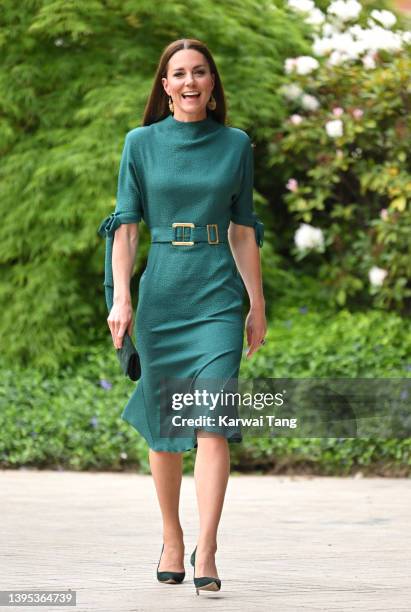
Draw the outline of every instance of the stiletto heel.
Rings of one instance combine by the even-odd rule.
[[[184,580],[185,576],[185,571],[181,572],[165,571],[160,571],[158,570],[161,560],[162,555],[164,548],[164,542],[163,544],[157,568],[157,578],[159,582],[171,584],[179,584]]]
[[[194,583],[196,589],[196,593],[198,596],[200,590],[214,591],[215,592],[221,590],[221,580],[216,577],[195,577],[195,558],[197,546],[196,546],[190,558],[190,562],[194,569],[193,573],[193,577]]]

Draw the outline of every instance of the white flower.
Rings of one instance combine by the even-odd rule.
[[[309,12],[313,10],[315,6],[313,0],[288,0],[288,5],[291,9],[302,12]]]
[[[125,460],[125,458],[126,460],[128,456],[126,452],[121,452],[120,454],[120,458]]]
[[[383,28],[378,27],[377,36],[380,35],[379,45],[378,45],[377,49],[384,50],[390,52],[396,52],[401,50],[402,44],[402,38],[400,34],[396,32],[392,32]]]
[[[395,15],[391,11],[385,10],[379,10],[373,9],[370,14],[372,18],[380,23],[386,28],[390,28],[396,23],[397,19]]]
[[[384,50],[390,52],[394,52],[400,50],[402,46],[402,36],[397,32],[393,32],[371,22],[369,29],[363,30],[361,36],[364,49],[370,51]]]
[[[350,31],[346,31],[346,32],[334,34],[331,38],[331,43],[333,50],[336,50],[350,58],[356,59],[360,53],[364,52],[364,44],[360,41],[355,39]]]
[[[357,24],[352,25],[343,31],[339,31],[335,29],[325,29],[329,24],[325,24],[322,30],[323,37],[314,36],[312,47],[314,55],[321,56],[330,55],[327,64],[331,66],[335,66],[347,61],[363,59],[364,54],[371,54],[381,50],[389,52],[396,52],[400,50],[404,44],[411,42],[411,32],[395,32],[386,29],[372,20],[369,20],[369,28],[364,28]],[[364,64],[366,68],[371,68],[375,67],[373,60],[367,58]]]
[[[297,63],[296,58],[288,58],[285,60],[284,67],[285,71],[288,75],[289,74],[295,70],[296,64]]]
[[[374,26],[372,30],[374,38],[377,43],[374,48],[377,50],[381,49],[390,52],[395,52],[400,50],[402,46],[402,37],[398,32],[394,32],[387,30],[382,27],[378,26]]]
[[[370,283],[374,286],[381,286],[383,283],[388,273],[388,271],[384,269],[380,268],[376,266],[373,266],[369,271],[369,279]]]
[[[313,26],[317,26],[323,24],[325,20],[325,17],[322,11],[318,8],[313,8],[310,12],[305,18],[304,21],[310,25]]]
[[[297,65],[296,70],[299,75],[305,75],[310,73],[319,67],[319,61],[313,57],[309,56],[301,56],[297,58]]]
[[[332,51],[333,47],[331,38],[324,38],[314,37],[314,41],[312,45],[313,53],[318,56],[324,56],[328,54]]]
[[[300,56],[295,58],[289,58],[285,60],[285,71],[288,73],[295,71],[300,75],[305,75],[310,73],[314,70],[319,67],[319,63],[317,59],[313,57],[309,56]]]
[[[303,90],[296,84],[293,83],[285,85],[281,88],[281,92],[285,97],[286,99],[291,100],[295,100],[299,98],[303,92]]]
[[[334,50],[331,54],[327,61],[327,65],[333,66],[340,65],[346,58],[345,54],[341,53],[340,51]]]
[[[352,20],[357,18],[362,9],[361,4],[355,0],[334,0],[329,6],[327,11],[329,15],[334,15],[339,18],[343,22]]]
[[[323,27],[322,30],[323,36],[328,37],[329,37],[339,32],[339,30],[337,26],[339,24],[332,24],[328,22],[326,22]]]
[[[333,138],[339,137],[343,135],[343,123],[340,119],[338,119],[329,121],[324,125],[328,135]]]
[[[324,238],[322,230],[306,223],[302,223],[295,233],[294,240],[296,245],[299,250],[322,248],[324,244]]]
[[[300,115],[296,114],[294,114],[290,116],[290,119],[291,123],[295,125],[299,125],[303,120],[303,119]]]
[[[329,37],[315,39],[313,45],[313,51],[321,55],[331,54],[328,61],[328,65],[338,65],[345,61],[358,58],[364,51],[364,45],[363,41],[354,39],[352,34],[349,30],[345,32],[338,32],[334,33]]]
[[[304,109],[310,111],[314,111],[318,109],[320,105],[318,100],[314,96],[307,94],[303,94],[303,95],[301,99],[301,104]]]
[[[367,54],[363,56],[362,61],[364,68],[369,69],[373,69],[376,67],[376,63],[373,54]]]
[[[314,70],[320,65],[315,58],[308,55],[301,55],[298,57],[290,57],[286,59],[284,65],[286,74],[289,74],[294,71],[298,74],[308,74]]]
[[[362,38],[362,37],[364,30],[359,24],[356,24],[352,25],[347,28],[347,32],[352,36],[358,38]]]

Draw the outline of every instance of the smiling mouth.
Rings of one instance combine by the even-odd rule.
[[[194,94],[189,95],[183,94],[181,94],[184,99],[198,98],[200,97],[200,93],[198,93],[194,95]]]

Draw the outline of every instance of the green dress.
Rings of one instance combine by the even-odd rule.
[[[253,227],[258,246],[262,246],[264,226],[253,211],[253,153],[250,137],[240,129],[222,125],[209,114],[204,120],[183,122],[171,115],[153,124],[132,129],[126,136],[120,165],[115,213],[117,220],[116,224],[139,222],[142,218],[149,228],[152,240],[145,269],[140,279],[135,324],[135,340],[141,363],[141,378],[120,416],[135,428],[146,440],[150,448],[157,451],[180,452],[197,447],[196,427],[166,429],[170,423],[164,419],[164,381],[179,379],[191,381],[191,391],[203,381],[216,382],[220,389],[236,389],[229,384],[237,379],[243,350],[244,332],[243,302],[245,288],[228,244],[227,231],[230,222]],[[199,427],[224,435],[229,442],[242,442],[241,426],[224,423]],[[195,228],[171,227],[175,223],[194,222]],[[195,244],[172,244],[172,240],[179,242],[191,241]]]

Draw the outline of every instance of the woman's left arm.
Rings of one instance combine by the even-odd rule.
[[[231,222],[228,231],[228,238],[232,253],[239,272],[242,278],[249,297],[250,305],[250,309],[246,319],[246,329],[248,349],[246,355],[247,358],[251,357],[253,353],[261,347],[261,341],[265,338],[267,327],[265,312],[265,302],[263,290],[260,255],[260,249],[256,242],[254,228],[238,224]]]

